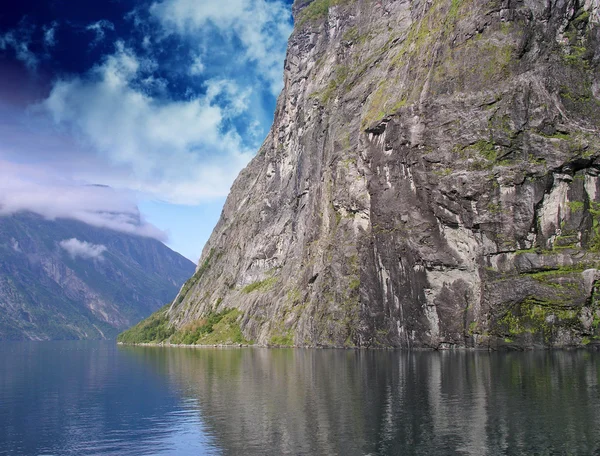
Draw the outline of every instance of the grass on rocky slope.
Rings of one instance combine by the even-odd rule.
[[[149,317],[128,330],[120,334],[117,339],[118,342],[128,343],[132,344],[139,343],[144,343],[161,342],[168,338],[174,333],[174,329],[169,327],[169,320],[166,312],[171,304],[167,304]]]
[[[175,333],[171,338],[170,342],[174,344],[198,344],[202,345],[223,344],[237,344],[250,342],[243,337],[238,320],[241,312],[237,309],[227,309],[219,313],[210,313],[203,318],[183,328]]]
[[[241,311],[234,309],[227,309],[219,313],[211,312],[203,318],[185,326],[178,330],[170,326],[166,312],[169,305],[167,305],[148,318],[132,328],[119,335],[117,341],[128,344],[168,342],[172,344],[181,344],[188,345],[197,344],[202,345],[251,343],[243,337],[238,320]]]
[[[341,4],[348,3],[352,0],[315,0],[312,2],[302,10],[298,18],[297,22],[297,26],[300,26],[307,22],[312,22],[317,21],[328,16],[329,8]]]

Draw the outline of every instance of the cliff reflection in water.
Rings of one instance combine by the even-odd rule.
[[[143,361],[167,377],[183,396],[195,402],[208,431],[225,454],[417,454],[438,455],[461,454],[592,454],[600,449],[600,396],[599,392],[600,354],[582,351],[511,353],[365,351],[266,349],[183,349],[144,347],[122,347],[125,352]]]

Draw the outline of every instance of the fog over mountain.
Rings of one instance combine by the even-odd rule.
[[[19,212],[11,215],[0,216],[0,340],[99,339],[113,338],[121,330],[130,326],[173,299],[182,283],[194,272],[194,264],[183,256],[171,250],[156,239],[85,223],[76,219],[58,218],[51,220],[30,212]]]

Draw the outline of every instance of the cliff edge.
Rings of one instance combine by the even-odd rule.
[[[273,127],[257,155],[236,180],[195,273],[170,306],[121,336],[121,341],[186,343],[249,342],[272,345],[431,348],[468,347],[556,347],[600,344],[600,24],[600,0],[427,0],[297,0],[294,5],[296,27],[289,41],[282,92],[278,100]]]

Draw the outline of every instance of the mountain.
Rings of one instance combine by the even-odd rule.
[[[156,240],[95,227],[77,221],[64,219],[48,220],[31,213],[20,213],[15,215],[0,217],[0,340],[102,339],[115,337],[121,331],[142,319],[173,299],[182,284],[194,271],[194,264]]]
[[[423,348],[580,346],[598,343],[600,319],[598,287],[600,258],[600,2],[596,0],[511,1],[507,0],[297,0],[294,5],[295,29],[289,41],[282,93],[278,100],[273,126],[258,154],[236,180],[194,276],[185,284],[174,303],[121,337],[122,341],[212,342],[216,340],[278,345]]]

